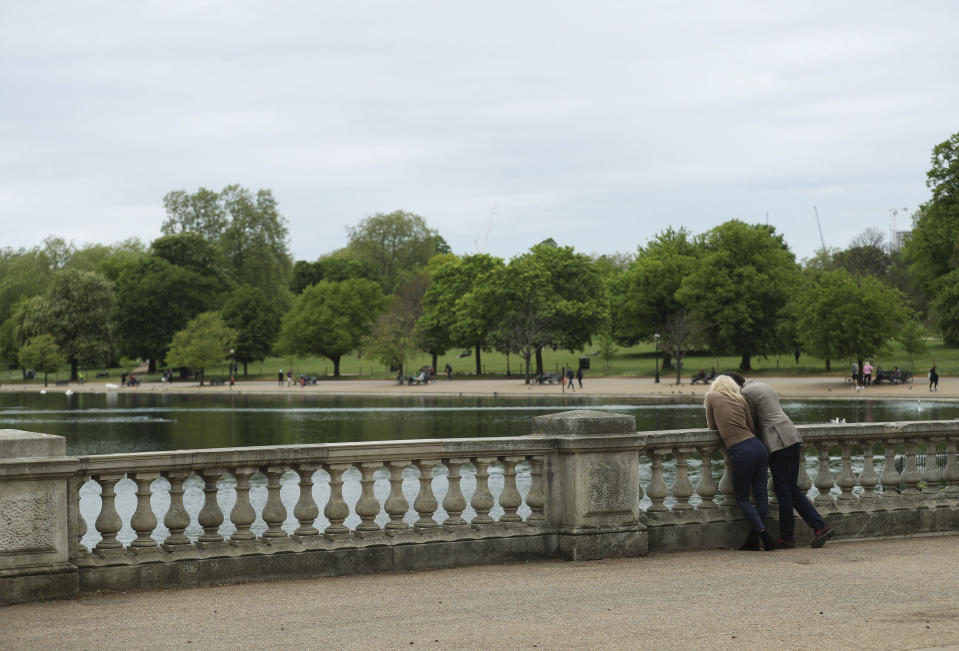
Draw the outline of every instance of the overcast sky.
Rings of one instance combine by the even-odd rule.
[[[35,246],[52,233],[81,244],[156,238],[164,217],[161,198],[170,190],[220,189],[231,183],[272,190],[288,223],[293,256],[311,260],[346,244],[346,229],[372,214],[400,209],[420,214],[460,254],[483,251],[509,259],[548,237],[587,253],[631,252],[669,225],[702,232],[731,218],[774,225],[800,259],[820,247],[814,206],[818,207],[825,244],[842,248],[869,226],[888,232],[893,209],[900,229],[908,228],[912,212],[930,196],[924,182],[932,147],[959,130],[959,2],[949,1],[898,2],[582,2],[269,2],[178,0],[131,2],[0,0],[0,246]]]

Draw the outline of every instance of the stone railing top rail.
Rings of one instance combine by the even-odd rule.
[[[150,471],[247,466],[265,467],[278,465],[355,463],[450,458],[540,455],[548,452],[601,451],[685,448],[696,449],[720,444],[717,432],[703,428],[635,433],[633,417],[596,411],[580,410],[534,418],[533,434],[527,436],[404,440],[345,443],[327,443],[109,454],[72,457],[55,453],[48,457],[30,456],[0,458],[0,479],[29,475],[33,477],[132,471]],[[799,425],[804,439],[814,445],[818,442],[829,443],[875,441],[939,440],[959,435],[959,420]]]

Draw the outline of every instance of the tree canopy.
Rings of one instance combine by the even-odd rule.
[[[284,318],[279,337],[278,350],[284,354],[299,355],[318,355],[326,357],[332,361],[334,366],[334,376],[338,378],[340,360],[343,355],[359,348],[364,338],[370,334],[375,318],[386,308],[386,299],[376,282],[363,279],[351,279],[340,282],[322,281],[305,289],[295,300],[291,309]]]
[[[188,368],[200,372],[200,385],[203,385],[205,370],[212,365],[225,360],[228,356],[235,339],[235,332],[226,325],[219,313],[210,311],[199,314],[187,324],[185,328],[175,333],[166,359],[171,366]]]

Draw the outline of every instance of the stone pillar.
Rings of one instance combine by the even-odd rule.
[[[68,485],[79,465],[77,459],[67,457],[64,437],[16,430],[0,430],[0,605],[41,600],[77,597],[79,592],[77,567],[70,562],[71,548],[75,545],[76,525],[70,522],[71,510]]]
[[[533,418],[532,432],[556,438],[556,454],[549,456],[546,478],[549,507],[546,514],[547,522],[558,531],[558,553],[562,557],[572,560],[641,556],[648,552],[648,537],[645,519],[639,505],[638,447],[634,416],[587,410],[577,410]]]

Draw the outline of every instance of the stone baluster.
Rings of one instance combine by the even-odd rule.
[[[732,476],[732,465],[728,450],[723,447],[722,451],[724,459],[724,469],[718,486],[720,498],[720,503],[723,507],[732,508],[736,506]]]
[[[858,482],[852,470],[851,456],[852,448],[852,442],[848,440],[841,443],[841,453],[842,467],[838,477],[836,479],[836,485],[840,490],[840,494],[838,497],[838,503],[841,508],[853,511],[859,510],[853,490]]]
[[[914,499],[919,493],[919,483],[923,479],[917,467],[917,447],[915,439],[906,442],[905,462],[903,471],[901,475],[901,480],[903,484],[903,490],[902,494],[909,500]]]
[[[205,532],[198,537],[198,543],[216,543],[225,540],[219,533],[219,528],[224,521],[224,517],[217,501],[217,483],[220,476],[225,472],[221,469],[204,469],[199,473],[204,481],[204,504],[198,515],[198,522]]]
[[[267,500],[262,512],[262,516],[268,527],[262,536],[265,539],[284,539],[289,536],[282,526],[286,519],[288,514],[281,498],[281,479],[287,468],[283,466],[268,466],[265,471],[267,479]]]
[[[448,516],[444,523],[444,527],[455,529],[467,527],[469,523],[461,516],[467,505],[461,487],[460,467],[469,460],[465,458],[447,458],[442,460],[448,469],[448,490],[442,504]]]
[[[668,487],[665,481],[663,469],[663,458],[668,452],[668,450],[658,449],[648,450],[651,460],[651,469],[652,475],[645,492],[652,502],[651,506],[647,509],[647,513],[652,513],[667,512],[668,510],[664,503],[665,498],[669,495]]]
[[[361,520],[355,531],[356,535],[361,536],[381,533],[381,527],[374,521],[380,512],[380,503],[376,498],[374,492],[375,479],[374,474],[383,464],[378,462],[360,464],[361,477],[360,481],[361,489],[361,494],[355,506],[355,511]]]
[[[86,555],[90,551],[81,543],[87,531],[87,525],[80,511],[80,489],[89,478],[89,476],[75,476],[67,479],[67,497],[68,517],[72,522],[72,526],[68,524],[68,542],[70,546],[69,555],[72,562]]]
[[[351,466],[350,464],[326,464],[325,468],[330,476],[329,486],[330,490],[329,499],[324,509],[324,514],[330,523],[324,533],[326,537],[332,540],[339,536],[347,535],[351,532],[344,522],[349,515],[349,506],[344,499],[342,492],[343,483],[342,476]]]
[[[693,487],[689,479],[688,468],[687,454],[694,450],[691,448],[677,448],[674,452],[674,457],[676,469],[676,477],[673,483],[672,490],[672,495],[676,502],[672,509],[675,511],[686,511],[694,509],[688,500],[693,493]]]
[[[255,540],[256,536],[250,529],[256,518],[256,514],[249,498],[249,480],[257,469],[253,467],[240,467],[233,469],[232,473],[236,481],[236,500],[229,516],[236,529],[229,539],[234,542]]]
[[[937,441],[930,438],[925,439],[925,465],[921,477],[923,484],[922,494],[929,502],[930,508],[935,508],[935,504],[941,495],[939,486],[941,474],[937,458]]]
[[[945,484],[944,494],[946,498],[954,502],[959,498],[959,464],[957,464],[957,445],[954,439],[950,438],[946,440],[945,448],[946,456],[946,464],[943,470],[943,477]]]
[[[410,526],[404,519],[405,515],[409,509],[409,503],[403,492],[403,471],[412,462],[395,460],[389,462],[390,480],[391,491],[385,503],[384,508],[390,519],[385,528],[389,534],[406,533],[410,531]]]
[[[711,462],[715,447],[711,446],[705,446],[698,449],[702,460],[699,480],[696,487],[696,491],[702,499],[699,509],[704,509],[708,510],[718,508],[713,499],[717,492],[717,485],[713,477]]]
[[[859,476],[859,482],[863,489],[863,493],[860,499],[860,505],[864,510],[869,511],[874,510],[878,496],[876,490],[879,476],[875,469],[874,450],[874,443],[871,439],[863,442],[863,468]]]
[[[122,549],[123,545],[117,539],[117,535],[122,527],[122,521],[115,507],[115,484],[124,478],[124,473],[118,474],[103,474],[94,476],[100,485],[102,504],[100,513],[95,522],[96,529],[101,534],[102,538],[94,548],[98,551]]]
[[[470,503],[476,514],[471,523],[473,525],[486,525],[495,522],[489,514],[495,503],[494,498],[489,488],[488,481],[489,476],[488,471],[489,465],[496,459],[490,458],[471,458],[476,470],[475,475],[476,487]]]
[[[515,523],[522,522],[522,517],[518,515],[517,510],[522,504],[522,497],[518,490],[516,483],[516,467],[517,463],[523,461],[523,457],[502,457],[500,458],[504,465],[504,488],[499,500],[500,506],[504,509],[504,513],[500,519],[500,523]]]
[[[432,529],[440,526],[433,517],[438,507],[438,503],[432,490],[432,469],[437,463],[431,460],[416,460],[414,464],[419,472],[419,491],[414,501],[413,507],[419,516],[413,527],[418,530]]]
[[[192,473],[188,470],[179,470],[175,471],[166,471],[161,474],[170,482],[169,494],[170,498],[170,504],[164,518],[164,523],[170,534],[164,542],[164,547],[176,547],[189,544],[190,540],[184,533],[190,522],[190,517],[183,504],[184,482]]]
[[[817,443],[819,464],[815,482],[815,486],[819,493],[814,501],[819,510],[831,510],[835,505],[834,498],[830,495],[830,491],[835,483],[835,478],[829,467],[829,451],[830,443],[826,441],[821,441]]]
[[[77,525],[76,548],[77,552],[89,550],[82,546],[82,541],[88,530],[87,524],[85,519],[80,512],[79,507],[79,494],[78,496],[79,486],[83,484],[79,481],[77,484],[77,494],[75,498],[75,509]]]
[[[884,452],[884,459],[883,468],[880,478],[882,489],[882,507],[886,510],[895,510],[900,508],[901,500],[899,493],[899,488],[901,481],[900,475],[895,465],[895,446],[898,441],[893,439],[883,440]]]
[[[300,491],[299,498],[294,508],[294,515],[298,521],[300,526],[295,530],[294,535],[308,537],[318,536],[319,532],[314,523],[319,515],[319,508],[313,496],[313,475],[319,466],[315,464],[298,464],[295,469],[299,477],[299,485]]]
[[[543,469],[544,461],[543,457],[529,455],[527,460],[530,465],[531,483],[530,489],[526,497],[526,501],[531,511],[526,521],[528,526],[542,526],[545,522],[545,496],[543,488],[544,484],[543,477]],[[639,499],[642,499],[642,489],[639,488]]]
[[[159,472],[136,472],[133,478],[137,485],[137,507],[131,519],[131,526],[137,535],[136,539],[131,543],[131,547],[139,549],[146,549],[159,547],[157,543],[152,537],[152,533],[158,524],[158,520],[152,509],[150,501],[151,495],[151,483],[160,477]]]
[[[797,481],[797,486],[808,496],[809,491],[812,486],[812,481],[809,475],[806,462],[806,446],[801,443],[799,453],[799,469]]]

